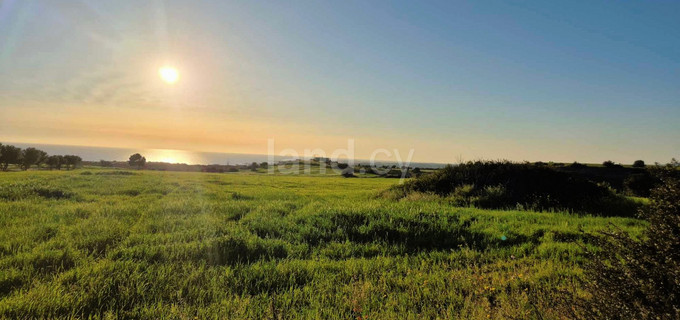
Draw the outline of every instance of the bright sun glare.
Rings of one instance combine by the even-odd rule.
[[[164,157],[159,160],[160,162],[173,163],[178,163],[180,162],[176,159],[172,157]]]
[[[145,154],[148,161],[156,162],[175,163],[195,163],[201,160],[197,160],[192,152],[184,151],[180,150],[158,149],[149,149],[144,151],[144,155]]]
[[[179,79],[179,75],[178,70],[172,67],[163,67],[159,69],[159,74],[162,80],[170,84],[174,83]]]

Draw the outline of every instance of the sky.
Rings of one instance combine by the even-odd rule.
[[[628,164],[637,159],[664,162],[680,157],[680,7],[679,1],[182,1],[70,1],[0,0],[0,142],[5,142],[267,154],[269,138],[275,142],[275,151],[317,149],[330,153],[354,140],[355,157],[366,159],[377,149],[398,150],[402,156],[413,150],[413,161],[446,163],[480,159],[505,159],[518,161],[601,162],[607,159]],[[171,85],[159,78],[159,67],[175,67],[180,79]],[[389,159],[384,152],[378,158]]]

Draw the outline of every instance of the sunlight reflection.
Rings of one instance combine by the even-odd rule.
[[[201,163],[201,157],[195,153],[187,151],[180,150],[164,149],[150,149],[145,151],[145,155],[148,161],[153,162],[180,163],[193,164],[197,163]]]

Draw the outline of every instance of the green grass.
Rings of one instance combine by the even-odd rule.
[[[559,318],[551,296],[558,288],[580,294],[582,251],[575,241],[582,239],[581,229],[589,233],[613,224],[638,236],[646,224],[641,220],[516,211],[496,211],[453,207],[441,200],[425,197],[411,197],[398,201],[381,198],[379,194],[399,181],[395,179],[365,178],[347,179],[331,175],[315,176],[269,175],[254,172],[224,174],[134,171],[124,175],[112,170],[89,169],[66,172],[35,171],[0,173],[0,318],[144,318],[148,319],[221,318],[307,318],[314,319],[475,318]]]

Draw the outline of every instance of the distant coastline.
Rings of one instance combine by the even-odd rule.
[[[269,161],[268,155],[262,154],[223,153],[205,152],[198,152],[178,150],[148,149],[119,148],[109,147],[79,146],[28,143],[3,141],[3,143],[14,145],[21,148],[34,147],[45,151],[49,154],[72,154],[79,155],[85,161],[98,161],[102,160],[111,161],[127,161],[131,154],[138,153],[145,155],[150,162],[158,162],[185,163],[191,165],[209,165],[213,164],[222,165],[243,165],[255,162],[259,163]],[[441,163],[413,162],[408,165],[414,167],[427,168],[441,168],[447,165]],[[376,161],[374,163],[378,166],[388,165],[386,166],[398,165],[397,161]],[[364,159],[355,159],[355,164],[368,164],[370,160]],[[167,154],[167,157],[176,157],[178,161],[164,161],[163,154]],[[273,156],[276,162],[284,160],[291,160],[291,158],[277,156]]]

